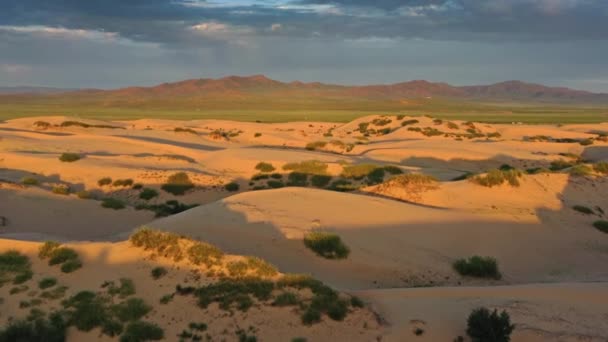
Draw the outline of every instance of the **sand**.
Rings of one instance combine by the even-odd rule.
[[[552,173],[527,174],[519,178],[520,185],[485,187],[468,180],[452,180],[465,174],[483,172],[506,164],[523,170],[550,166],[554,160],[574,161],[578,156],[588,162],[608,161],[608,144],[597,135],[608,131],[608,124],[580,125],[494,125],[453,121],[454,126],[425,117],[363,117],[347,124],[307,122],[273,124],[204,120],[191,121],[151,120],[108,122],[62,117],[14,119],[0,124],[0,216],[6,217],[7,225],[0,228],[0,237],[8,239],[73,241],[100,274],[85,266],[86,277],[66,278],[71,287],[96,287],[108,277],[140,272],[142,287],[160,297],[158,286],[143,280],[154,263],[123,242],[134,229],[143,224],[207,241],[234,255],[254,255],[269,261],[285,273],[307,273],[344,292],[360,294],[386,325],[375,326],[369,316],[342,323],[328,322],[313,332],[302,327],[297,316],[285,324],[282,311],[252,312],[229,323],[255,321],[261,340],[286,340],[299,335],[316,337],[309,340],[349,339],[367,341],[381,336],[383,340],[450,340],[465,334],[467,313],[479,305],[507,310],[516,324],[513,341],[604,340],[608,337],[605,309],[608,287],[608,236],[591,226],[594,221],[606,218],[608,179],[597,172],[586,177],[570,175],[568,168]],[[398,166],[404,173],[424,173],[438,179],[431,188],[367,185],[354,192],[336,192],[310,186],[267,189],[267,180],[252,181],[258,162],[271,163],[287,184],[285,164],[314,160],[327,164],[326,173],[338,180],[345,165],[369,164]],[[352,251],[346,261],[321,259],[303,245],[302,238],[315,229],[338,234]],[[497,281],[458,276],[450,266],[456,259],[478,254],[497,258],[503,277]],[[199,207],[160,219],[150,210],[135,210],[141,204],[160,204],[170,199]],[[177,172],[186,172],[196,187],[183,196],[175,196],[160,189],[169,176]],[[127,179],[158,191],[159,196],[148,201],[139,198],[140,189],[97,185],[102,178]],[[120,198],[128,207],[119,211],[101,207],[99,200],[106,197]],[[32,242],[2,241],[0,250],[13,246],[32,254]],[[60,127],[68,120],[122,128]],[[84,158],[68,164],[57,159],[64,152],[80,153]],[[57,195],[50,190],[56,185],[70,185],[71,195]],[[388,134],[363,133],[359,129],[365,122],[370,130],[392,129]],[[571,209],[577,204],[594,210],[590,216]],[[40,185],[21,185],[23,177],[36,177]],[[428,128],[442,132],[429,137],[415,130]],[[75,192],[87,190],[93,199],[80,199]],[[170,313],[154,314],[152,318],[161,323]],[[223,187],[232,181],[240,185],[236,192]],[[365,319],[369,328],[362,333],[356,329]],[[426,331],[421,337],[411,333],[416,326]],[[171,313],[185,319],[191,311]],[[86,338],[73,331],[71,341]],[[420,121],[401,127],[401,122],[414,119]],[[49,122],[49,128],[33,124],[38,121]],[[577,142],[595,138],[591,146]],[[308,143],[324,141],[312,150]],[[467,137],[472,126],[477,136]],[[47,272],[38,262],[36,271]],[[20,312],[11,305],[7,312]]]

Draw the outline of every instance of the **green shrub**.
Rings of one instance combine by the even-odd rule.
[[[150,210],[155,212],[155,217],[164,217],[176,214],[184,211],[198,206],[198,204],[186,204],[173,200],[169,200],[162,204],[153,204],[155,205],[141,204],[136,206],[136,210]]]
[[[341,175],[342,177],[347,178],[359,180],[369,175],[370,173],[379,168],[379,166],[372,164],[359,164],[357,165],[348,165],[343,167],[343,171]]]
[[[81,155],[76,153],[63,153],[59,158],[60,161],[65,162],[73,162],[77,161],[81,159]]]
[[[234,192],[239,190],[240,186],[238,183],[234,182],[229,182],[231,183],[227,183],[224,187],[227,191]]]
[[[312,142],[308,143],[305,147],[308,151],[309,150],[313,151],[320,148],[324,148],[327,144],[327,142],[323,141],[315,141],[317,142]]]
[[[389,124],[393,121],[391,119],[385,118],[377,118],[373,120],[372,119],[372,124],[376,125],[377,126],[384,126]]]
[[[592,139],[586,138],[588,139],[583,139],[579,141],[579,144],[583,146],[588,146],[593,144],[594,142],[594,140]]]
[[[260,173],[253,176],[252,176],[251,180],[254,181],[269,179],[271,175],[265,174]]]
[[[608,163],[606,162],[600,162],[593,164],[593,168],[596,172],[604,174],[608,174]]]
[[[111,307],[112,312],[119,320],[123,322],[139,320],[140,319],[152,310],[152,307],[146,304],[143,299],[137,298],[130,298],[122,302]]]
[[[30,280],[33,276],[33,272],[32,271],[28,269],[29,270],[24,270],[17,273],[13,280],[13,284],[18,285]]]
[[[41,279],[38,284],[40,289],[46,289],[55,286],[57,283],[57,279],[55,278],[49,277]]]
[[[280,294],[274,299],[274,300],[272,304],[274,306],[293,306],[298,305],[300,301],[296,293],[290,292],[284,292]]]
[[[270,176],[270,178],[280,180],[283,178],[282,174],[278,173],[272,173]]]
[[[321,312],[315,308],[309,307],[304,312],[301,317],[302,323],[306,325],[311,325],[315,323],[317,323],[321,321]]]
[[[260,258],[253,256],[247,256],[246,259],[247,267],[254,272],[256,276],[264,278],[265,277],[273,277],[277,275],[278,271],[275,266]]]
[[[158,196],[159,194],[155,189],[149,188],[145,188],[140,192],[139,197],[140,199],[149,200],[153,198]]]
[[[152,340],[162,340],[164,337],[164,330],[157,325],[153,323],[141,321],[136,321],[128,324],[123,334],[120,338],[120,342],[140,342]]]
[[[308,185],[308,174],[294,171],[295,172],[291,172],[288,176],[288,180],[287,185],[290,186],[299,186],[304,187]]]
[[[41,298],[49,300],[56,300],[64,297],[68,288],[67,286],[59,286],[47,291],[43,291],[40,295],[40,299]]]
[[[125,298],[132,295],[136,293],[134,281],[128,278],[119,278],[120,286],[116,286],[114,282],[107,283],[108,290],[108,294],[112,296],[118,295],[121,298]]]
[[[327,189],[335,191],[344,192],[353,191],[358,189],[358,186],[352,184],[352,182],[348,180],[342,179],[337,179],[331,183]]]
[[[135,190],[139,190],[143,189],[144,185],[141,183],[135,183],[134,185],[133,183],[132,189]]]
[[[467,320],[467,333],[473,342],[509,342],[511,333],[514,329],[514,325],[511,324],[509,315],[504,311],[498,315],[497,309],[491,312],[486,308],[481,307],[472,311]]]
[[[78,258],[78,254],[74,249],[66,247],[60,247],[55,249],[51,252],[49,256],[49,260],[48,264],[51,266],[54,265],[61,264],[69,260],[73,260]]]
[[[385,171],[392,175],[396,175],[403,174],[403,170],[400,168],[396,166],[388,165],[383,168],[384,170]]]
[[[82,262],[78,259],[72,259],[74,260],[69,260],[62,264],[60,270],[64,273],[71,273],[81,268],[82,266]]]
[[[104,186],[112,184],[112,178],[108,177],[104,177],[104,178],[99,179],[97,183],[100,186]]]
[[[123,209],[126,207],[124,202],[121,200],[114,198],[107,197],[109,198],[103,198],[101,205],[102,207],[117,210]]]
[[[110,320],[107,310],[107,300],[104,299],[89,291],[82,291],[62,302],[65,309],[71,309],[70,311],[69,324],[75,326],[78,330],[85,331],[89,331],[97,327],[100,327]]]
[[[255,167],[256,170],[260,170],[259,171],[268,173],[274,171],[275,169],[275,168],[272,164],[264,162],[259,162]]]
[[[158,266],[160,267],[156,267],[151,270],[151,275],[154,279],[158,279],[165,276],[168,272],[166,269],[167,268],[162,267]]]
[[[91,193],[85,190],[81,190],[83,191],[78,191],[76,194],[78,198],[83,199],[90,199],[91,197]]]
[[[414,119],[410,119],[410,120],[403,121],[401,122],[401,126],[406,126],[419,123],[419,120]]]
[[[364,303],[359,297],[353,296],[351,298],[351,306],[358,308],[362,308],[364,307]]]
[[[304,244],[318,255],[328,259],[342,259],[347,258],[350,252],[349,248],[344,244],[339,236],[333,233],[321,232],[311,232],[304,236]]]
[[[327,175],[313,175],[311,178],[311,182],[313,186],[318,187],[323,187],[327,186],[330,182],[332,178],[331,176]]]
[[[598,220],[593,223],[593,226],[597,229],[601,231],[601,232],[608,233],[608,221],[602,220]]]
[[[571,208],[574,210],[584,214],[594,214],[593,210],[592,209],[585,206],[579,205],[575,205]]]
[[[30,185],[32,186],[39,185],[39,180],[33,177],[25,177],[21,179],[21,183],[25,185]]]
[[[501,185],[506,181],[512,186],[519,186],[520,184],[518,179],[524,174],[520,170],[514,169],[504,170],[494,169],[489,171],[484,175],[480,175],[468,178],[473,182],[482,186],[491,187]]]
[[[162,296],[159,302],[164,305],[167,304],[173,300],[174,296],[174,294],[170,294]]]
[[[34,126],[38,128],[45,129],[47,129],[52,126],[51,125],[49,122],[43,121],[37,121],[33,123]]]
[[[254,135],[255,138],[262,136],[262,133],[256,132]]]
[[[282,181],[272,180],[268,180],[267,183],[268,187],[273,188],[273,189],[280,188],[284,187],[284,183]]]
[[[132,179],[118,179],[114,181],[112,185],[118,187],[125,187],[132,186],[134,182],[133,181]]]
[[[9,321],[8,325],[0,331],[0,341],[5,342],[64,342],[66,338],[67,325],[61,314],[51,313],[48,320],[40,317],[29,320],[21,320]]]
[[[501,275],[499,271],[496,259],[489,257],[473,256],[468,259],[458,259],[453,263],[453,267],[460,275],[465,276],[469,276],[483,278],[489,278],[500,279]]]
[[[68,185],[62,184],[61,185],[57,185],[53,186],[52,191],[54,194],[65,195],[69,195],[70,193],[70,188]]]
[[[314,160],[306,161],[296,163],[288,163],[283,166],[283,170],[288,171],[293,171],[308,174],[320,174],[322,175],[327,174],[327,170],[328,166],[327,164],[320,161]]]
[[[219,248],[210,244],[204,242],[196,241],[189,247],[187,251],[188,259],[191,263],[198,265],[205,264],[208,268],[216,264],[223,258],[224,254]]]
[[[559,159],[554,161],[553,160],[550,164],[550,168],[548,168],[552,171],[557,171],[565,169],[573,166],[577,163],[573,161],[567,161],[563,159]]]
[[[174,127],[174,132],[179,133],[189,133],[197,135],[199,134],[194,130],[190,128],[188,128],[176,127],[175,129]]]
[[[174,195],[182,195],[186,193],[190,189],[194,188],[194,184],[190,180],[188,176],[185,172],[178,172],[168,177],[167,182],[161,186],[161,189]]]
[[[592,168],[584,164],[577,164],[579,165],[575,165],[570,168],[569,173],[570,175],[575,176],[582,177],[591,175],[593,171]]]

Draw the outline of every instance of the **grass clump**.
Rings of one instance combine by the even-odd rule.
[[[608,233],[608,221],[602,220],[598,220],[593,223],[593,226],[600,231],[604,233]]]
[[[509,315],[503,310],[499,315],[496,309],[491,312],[486,308],[482,307],[472,311],[467,320],[467,333],[473,342],[506,342],[510,341],[510,336],[515,326],[511,324]]]
[[[353,179],[360,180],[369,175],[369,174],[380,167],[374,164],[359,164],[357,165],[347,165],[343,167],[343,171],[341,175],[342,177],[347,178]]]
[[[327,170],[328,166],[326,163],[320,161],[314,160],[304,161],[297,163],[288,163],[283,166],[283,170],[287,171],[291,171],[308,174],[320,174],[322,175],[327,174]]]
[[[161,186],[161,189],[174,195],[183,195],[190,189],[194,188],[194,184],[191,181],[188,176],[185,172],[178,172],[168,177],[167,182]]]
[[[264,162],[259,162],[255,167],[255,169],[261,171],[259,172],[263,172],[267,173],[275,171],[275,167],[270,163]]]
[[[592,209],[585,206],[579,205],[575,205],[571,208],[574,210],[584,214],[594,214],[594,212]]]
[[[125,298],[132,295],[136,293],[135,286],[133,280],[126,278],[120,278],[119,281],[120,285],[118,286],[112,281],[104,284],[107,289],[109,295],[114,296],[118,295],[121,298]]]
[[[282,181],[272,180],[268,180],[267,183],[268,187],[274,189],[281,188],[285,186],[283,182]]]
[[[57,283],[57,279],[52,277],[46,277],[48,278],[43,278],[43,279],[39,281],[38,285],[40,289],[46,289],[55,286]]]
[[[228,183],[224,186],[225,190],[229,191],[230,192],[234,192],[239,190],[240,186],[238,183],[234,182],[229,182],[231,183]]]
[[[108,177],[104,177],[104,178],[99,179],[97,183],[100,186],[104,186],[112,184],[112,178]]]
[[[605,175],[608,174],[608,162],[599,162],[592,165],[595,172],[600,173]]]
[[[121,200],[114,198],[113,198],[107,197],[109,198],[104,198],[102,201],[101,206],[105,208],[117,210],[123,209],[126,207],[125,203]]]
[[[153,198],[158,196],[159,194],[155,189],[149,188],[145,188],[140,192],[139,197],[140,199],[149,200]]]
[[[57,265],[61,265],[60,270],[65,273],[70,273],[82,267],[82,263],[77,252],[69,247],[62,247],[59,243],[51,241],[46,241],[39,249],[39,259],[49,259],[48,263],[50,266]]]
[[[570,175],[578,177],[583,177],[592,175],[593,171],[593,170],[590,166],[583,164],[579,164],[571,167],[569,171],[568,171]]]
[[[65,162],[74,162],[79,160],[82,158],[80,154],[74,153],[62,153],[59,158],[60,161]]]
[[[91,193],[85,190],[81,190],[76,193],[77,197],[81,199],[90,199],[92,197]]]
[[[67,325],[62,315],[53,312],[48,319],[44,317],[29,317],[32,319],[10,321],[6,327],[0,330],[0,341],[31,342],[39,341],[50,342],[62,342],[66,340]]]
[[[322,188],[327,186],[330,182],[332,179],[332,177],[328,175],[312,175],[311,180],[311,182],[313,186]]]
[[[308,176],[310,176],[306,173],[299,172],[293,171],[295,172],[291,172],[288,176],[288,179],[287,186],[297,186],[304,187],[308,185]]]
[[[453,263],[453,267],[457,273],[463,276],[469,276],[483,278],[501,279],[501,274],[498,269],[498,265],[496,259],[489,257],[473,256],[467,259],[458,259]]]
[[[116,187],[129,187],[133,185],[134,183],[135,182],[131,179],[118,179],[114,181],[112,185]]]
[[[318,255],[328,259],[343,259],[347,258],[350,252],[349,248],[344,244],[339,236],[333,233],[321,232],[311,232],[304,236],[304,242],[305,246],[313,251]]]
[[[140,319],[152,310],[152,307],[146,304],[142,299],[138,298],[130,298],[122,302],[112,306],[111,309],[114,315],[119,319],[124,322],[129,321],[134,321]]]
[[[21,183],[24,185],[28,185],[33,186],[39,185],[39,180],[33,177],[25,177],[21,179]]]
[[[142,227],[130,236],[130,241],[134,246],[142,248],[145,250],[150,250],[155,252],[159,255],[164,257],[171,258],[175,261],[179,261],[183,259],[184,255],[179,243],[180,239],[179,235],[172,233],[155,230],[146,227]]]
[[[559,171],[573,166],[576,165],[576,161],[568,161],[560,158],[560,159],[552,161],[549,168],[552,171]]]
[[[483,186],[490,187],[502,185],[506,180],[510,185],[515,187],[520,186],[519,179],[524,174],[519,170],[515,169],[501,170],[497,169],[489,170],[485,175],[480,175],[468,178],[473,182]]]
[[[263,135],[261,134],[263,133],[256,132],[255,134],[254,132],[254,137],[257,138]]]
[[[194,264],[199,265],[203,264],[209,267],[219,263],[223,259],[224,253],[220,249],[210,244],[203,242],[197,241],[190,246],[187,251],[188,260]]]
[[[123,334],[120,338],[120,342],[138,342],[154,340],[162,340],[164,337],[164,331],[157,324],[143,321],[136,321],[128,324]]]
[[[151,274],[152,278],[156,280],[161,278],[165,276],[168,272],[166,268],[162,267],[158,266],[160,267],[156,267],[151,270]]]
[[[52,193],[62,195],[69,195],[71,190],[69,186],[64,184],[59,184],[61,185],[57,185],[53,186],[52,190]]]
[[[62,272],[67,273],[71,273],[81,268],[82,267],[82,263],[79,259],[75,259],[73,260],[69,260],[62,264],[60,268]]]
[[[273,306],[277,306],[281,307],[286,306],[293,306],[297,305],[301,302],[300,301],[296,293],[290,292],[283,292],[276,297],[272,303]]]
[[[20,284],[32,278],[31,264],[28,257],[15,250],[10,250],[0,254],[0,286],[12,280],[14,284]]]
[[[312,151],[323,148],[327,145],[327,142],[323,141],[315,141],[317,142],[312,142],[308,143],[305,147],[306,149]]]

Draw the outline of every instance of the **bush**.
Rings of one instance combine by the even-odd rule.
[[[406,126],[419,123],[419,120],[413,119],[409,119],[411,120],[402,121],[401,126]]]
[[[32,186],[39,185],[39,180],[33,177],[25,177],[21,179],[21,183],[25,185],[30,185]]]
[[[291,306],[298,305],[300,301],[299,300],[298,295],[292,292],[283,292],[276,297],[272,304],[274,306]]]
[[[234,182],[231,182],[227,184],[223,187],[228,191],[233,192],[238,191],[240,187],[238,183]]]
[[[132,189],[135,190],[139,190],[143,189],[144,185],[141,183],[135,183],[134,185],[133,183]]]
[[[56,278],[48,277],[47,278],[43,278],[43,279],[39,281],[38,285],[40,289],[46,289],[54,286],[57,284],[57,280]]]
[[[263,172],[271,172],[275,170],[275,168],[272,164],[264,162],[259,162],[255,167],[255,169],[260,171]]]
[[[282,181],[272,180],[268,180],[267,183],[268,187],[273,188],[273,189],[280,188],[284,187],[284,183]]]
[[[102,201],[101,205],[102,207],[117,210],[124,209],[125,207],[125,203],[121,200],[113,198],[104,198]]]
[[[60,247],[55,249],[51,252],[49,256],[49,260],[48,264],[51,266],[53,265],[62,264],[67,261],[77,259],[78,255],[76,251],[70,248],[64,247]]]
[[[104,178],[99,179],[97,183],[99,186],[103,186],[112,184],[112,178],[108,177],[104,177]]]
[[[33,272],[29,269],[25,270],[24,270],[18,273],[13,280],[13,284],[18,285],[30,280],[33,276]]]
[[[552,171],[557,171],[574,166],[577,163],[573,161],[567,161],[563,159],[560,159],[553,161],[550,164],[550,168],[548,168]]]
[[[215,264],[216,264],[223,258],[224,254],[220,249],[210,244],[203,242],[196,241],[188,248],[187,253],[189,261],[196,265],[204,264],[208,267],[210,267]]]
[[[78,198],[83,199],[90,199],[91,197],[91,193],[85,190],[81,190],[83,191],[78,191],[76,194]]]
[[[120,286],[116,286],[113,282],[108,282],[107,285],[108,289],[108,293],[112,296],[118,295],[121,298],[125,298],[132,295],[136,293],[135,285],[132,279],[126,278],[119,278]]]
[[[599,162],[593,165],[593,167],[594,171],[604,174],[608,174],[608,163],[606,162]]]
[[[308,185],[308,174],[294,171],[295,172],[291,172],[288,176],[288,180],[287,185],[290,186],[299,186],[304,187]]]
[[[156,217],[164,217],[176,214],[195,207],[199,204],[186,204],[173,200],[169,200],[162,204],[149,205],[145,204],[136,206],[136,210],[142,210],[144,209],[154,211]]]
[[[314,251],[318,255],[328,259],[342,259],[347,258],[350,252],[349,248],[344,244],[339,236],[335,234],[324,232],[310,232],[304,238],[304,242],[305,246]]]
[[[506,181],[512,186],[519,186],[520,184],[518,179],[524,174],[519,170],[515,169],[503,170],[495,169],[489,171],[484,175],[480,175],[473,177],[469,178],[473,182],[483,186],[490,187],[501,185]]]
[[[314,160],[305,161],[298,163],[288,163],[283,166],[283,170],[288,171],[292,171],[309,174],[323,174],[321,175],[327,174],[327,170],[328,166],[327,164],[320,161]]]
[[[153,340],[162,340],[164,337],[164,331],[157,324],[141,321],[136,321],[128,324],[123,334],[120,338],[120,342],[139,342]]]
[[[571,208],[574,210],[584,214],[594,214],[593,210],[592,209],[585,206],[579,205],[575,205]]]
[[[593,223],[593,226],[597,229],[601,231],[601,232],[608,233],[608,221],[602,220],[598,220]]]
[[[162,267],[158,266],[160,267],[156,267],[151,270],[151,275],[155,280],[160,278],[166,275],[169,272],[165,269],[167,268]]]
[[[77,161],[81,159],[81,155],[76,153],[64,153],[60,155],[59,160],[63,162],[73,162]]]
[[[588,139],[583,139],[579,141],[579,144],[583,146],[588,146],[593,144],[594,142],[594,140],[592,139],[586,138]]]
[[[149,188],[145,188],[140,192],[139,197],[140,199],[149,200],[153,198],[158,196],[159,194],[155,189]]]
[[[42,245],[40,246],[38,255],[40,259],[45,259],[49,257],[55,249],[56,249],[61,246],[58,242],[52,241],[47,241]]]
[[[262,135],[263,134],[258,132],[254,134],[255,139],[256,138],[262,136]]]
[[[71,273],[81,268],[82,266],[82,262],[78,259],[74,259],[72,260],[66,261],[66,262],[62,264],[61,268],[60,268],[62,272],[67,273]]]
[[[311,178],[311,182],[313,186],[318,187],[323,187],[327,186],[330,182],[332,178],[331,176],[327,175],[313,175]]]
[[[69,195],[70,193],[70,187],[67,185],[61,184],[63,185],[59,185],[53,186],[52,191],[55,194],[65,195]]]
[[[370,173],[379,168],[376,164],[360,164],[358,165],[348,165],[343,167],[343,171],[341,176],[345,178],[349,178],[358,180],[362,179],[370,174]]]
[[[140,319],[152,310],[152,307],[146,304],[142,299],[138,298],[130,298],[122,302],[112,306],[111,309],[114,315],[122,322],[133,321]]]
[[[66,334],[67,326],[61,314],[52,313],[48,320],[44,318],[37,318],[30,320],[22,320],[10,321],[6,327],[0,331],[0,341],[5,342],[38,342],[64,342],[66,339]]]
[[[470,276],[474,277],[487,278],[500,279],[501,275],[499,271],[496,259],[489,257],[473,256],[468,259],[458,259],[453,263],[453,267],[460,275],[465,276]]]
[[[323,141],[315,141],[317,142],[312,142],[307,144],[305,147],[308,150],[313,151],[320,148],[324,148],[327,144],[327,142]]]
[[[514,325],[511,324],[509,315],[504,311],[498,315],[497,309],[491,312],[486,308],[481,307],[472,311],[467,320],[467,333],[473,342],[509,342],[511,333],[514,329]]]
[[[120,187],[125,187],[132,186],[134,182],[133,181],[132,179],[118,179],[114,181],[112,185],[117,187],[122,186]]]
[[[574,165],[574,166],[570,168],[569,173],[570,175],[575,176],[582,177],[591,175],[593,171],[592,168],[584,164],[580,164],[578,165]]]
[[[178,172],[168,177],[167,182],[161,186],[161,189],[174,195],[182,195],[186,193],[190,189],[194,188],[194,184],[190,180],[188,176],[185,172]]]

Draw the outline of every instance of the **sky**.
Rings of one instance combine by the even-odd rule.
[[[186,79],[261,74],[282,81],[300,80],[342,84],[366,84],[393,83],[418,79],[446,82],[455,85],[488,84],[508,80],[518,80],[608,93],[608,0],[242,0],[0,0],[0,86],[46,86],[70,88],[112,88],[135,85],[150,85]]]

